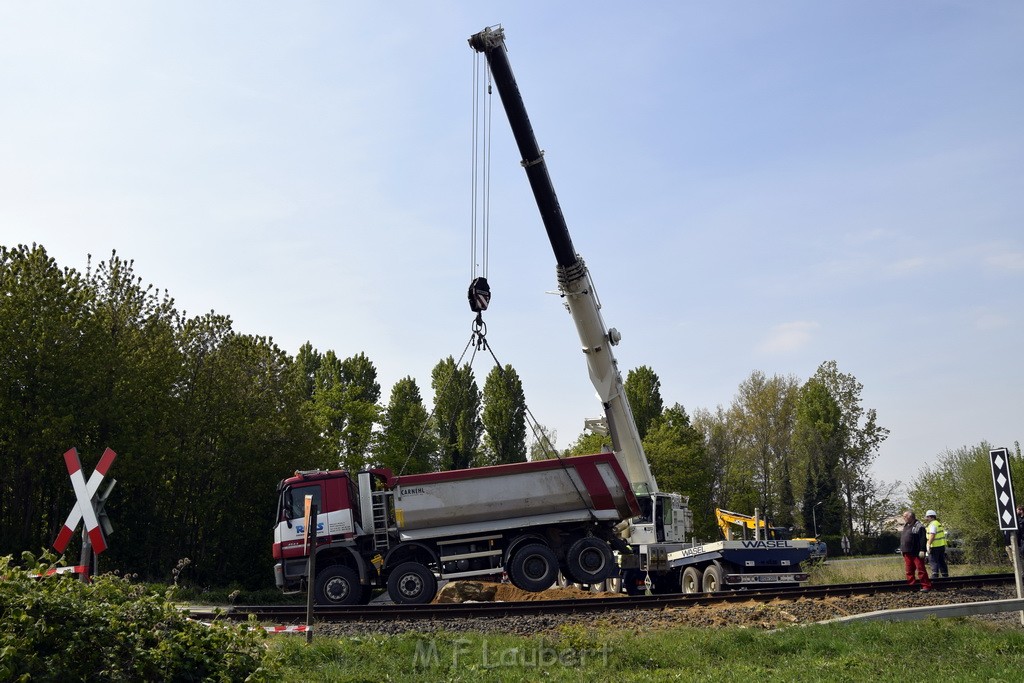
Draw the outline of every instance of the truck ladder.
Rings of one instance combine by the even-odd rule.
[[[388,549],[390,544],[389,527],[389,500],[394,494],[390,491],[374,491],[372,494],[372,526],[374,549],[377,551],[383,551]]]

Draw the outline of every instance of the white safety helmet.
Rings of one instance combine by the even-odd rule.
[[[933,510],[930,509],[926,511],[925,516],[928,517],[937,517],[937,513]]]

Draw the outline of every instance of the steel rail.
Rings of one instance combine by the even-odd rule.
[[[769,588],[754,590],[732,590],[710,594],[667,594],[647,596],[624,596],[513,602],[456,603],[417,605],[380,604],[343,607],[315,607],[314,616],[317,620],[334,622],[355,621],[422,620],[457,618],[492,618],[505,616],[603,612],[630,609],[684,609],[697,606],[754,601],[758,602],[787,601],[902,592],[917,590],[903,581],[876,582],[806,586],[795,588]],[[262,606],[232,606],[220,608],[194,608],[190,610],[193,618],[208,620],[214,619],[247,620],[252,614],[257,620],[282,622],[301,621],[306,617],[303,605],[266,605]],[[933,580],[937,591],[999,585],[1014,582],[1013,573],[963,576]]]

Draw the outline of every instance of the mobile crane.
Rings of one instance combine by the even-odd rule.
[[[543,153],[536,140],[523,100],[509,63],[502,27],[489,27],[469,38],[470,47],[485,55],[505,111],[555,258],[559,291],[574,322],[593,384],[605,410],[604,426],[612,441],[612,449],[627,475],[643,512],[620,526],[621,537],[630,547],[618,555],[621,577],[628,592],[638,592],[642,586],[657,592],[688,592],[711,591],[753,583],[773,582],[794,583],[808,579],[798,565],[809,556],[809,543],[798,541],[766,540],[725,541],[698,545],[687,540],[693,526],[687,498],[677,493],[661,493],[651,470],[626,396],[622,377],[612,350],[622,338],[617,330],[605,326],[594,284],[586,264],[575,249],[549,175]]]
[[[298,472],[280,482],[273,548],[276,584],[284,591],[312,590],[317,604],[348,605],[368,602],[374,589],[384,588],[395,603],[428,603],[436,593],[438,580],[507,576],[515,586],[537,592],[553,585],[559,572],[577,583],[594,584],[620,578],[628,592],[714,591],[755,582],[797,582],[807,579],[798,566],[808,555],[807,543],[784,541],[722,541],[705,545],[691,542],[692,517],[686,496],[660,491],[647,461],[612,349],[622,338],[616,330],[606,328],[590,272],[574,247],[506,55],[503,30],[489,28],[469,38],[470,47],[485,55],[514,134],[556,261],[559,290],[576,327],[592,380],[605,410],[602,423],[611,437],[613,452],[460,470],[397,476],[383,467],[353,474],[342,470]],[[307,496],[317,507],[315,544],[309,549],[302,512]],[[316,575],[307,577],[308,554],[316,553]]]

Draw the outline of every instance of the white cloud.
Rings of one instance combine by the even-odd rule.
[[[1024,271],[1024,252],[1008,252],[991,256],[986,259],[986,263],[990,266],[1001,270],[1016,271]]]
[[[799,350],[805,346],[810,341],[812,332],[819,327],[819,323],[804,321],[783,323],[772,328],[768,335],[757,347],[759,352],[767,354],[777,354],[788,353]]]
[[[980,331],[993,331],[1005,329],[1011,325],[1012,321],[1009,317],[993,313],[981,313],[975,318],[974,323],[975,328]]]
[[[891,264],[888,267],[889,272],[894,275],[904,275],[920,271],[927,265],[928,261],[922,257],[904,258]]]

